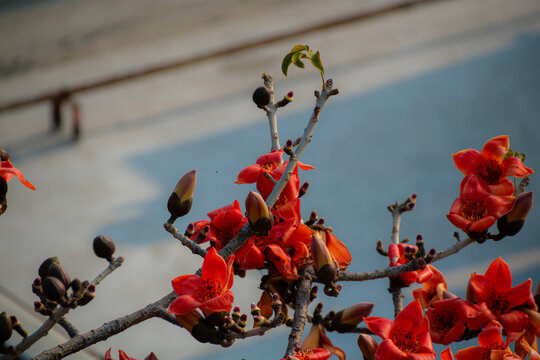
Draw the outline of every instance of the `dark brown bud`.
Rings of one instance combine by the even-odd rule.
[[[320,280],[326,285],[334,283],[337,276],[337,267],[333,258],[325,243],[317,236],[313,234],[310,248],[313,261],[313,265]]]
[[[13,329],[12,324],[11,318],[5,313],[7,312],[2,312],[0,315],[0,344],[4,343],[6,341],[11,337]]]
[[[263,86],[256,88],[252,96],[252,98],[255,104],[260,108],[269,104],[270,100],[270,91],[265,87]]]
[[[195,228],[193,223],[190,223],[186,228],[185,233],[184,231],[184,236],[188,237],[189,238],[193,235]]]
[[[269,232],[273,225],[273,217],[271,214],[269,209],[261,195],[255,192],[250,191],[245,201],[246,213],[250,226],[255,232],[263,235]]]
[[[202,320],[192,328],[191,333],[193,337],[197,340],[202,343],[206,343],[210,342],[214,343],[218,338],[218,330],[212,325]]]
[[[52,263],[50,267],[49,266],[48,275],[50,277],[54,277],[60,280],[64,285],[66,289],[68,289],[71,283],[71,279],[68,273],[65,269],[64,267],[57,263]]]
[[[42,283],[43,293],[46,298],[51,301],[58,302],[60,298],[64,296],[66,289],[62,281],[55,277],[48,276],[43,279]]]
[[[298,196],[299,198],[306,194],[309,188],[309,184],[310,185],[308,181],[307,181],[303,183],[299,190],[299,194]]]
[[[113,261],[113,255],[115,251],[115,245],[113,240],[109,236],[105,235],[99,235],[94,238],[93,243],[93,249],[96,256],[108,260],[109,262]]]
[[[181,217],[189,213],[193,202],[193,196],[196,184],[196,169],[194,169],[185,174],[178,182],[168,200],[167,205],[168,211],[170,212],[171,216],[167,222],[171,224],[179,217]]]
[[[497,227],[501,235],[508,236],[514,236],[520,231],[523,226],[527,216],[529,212],[532,207],[533,201],[533,192],[523,192],[518,195],[513,209],[508,213],[502,217],[498,219],[497,223]]]
[[[2,177],[0,177],[0,197],[5,197],[5,194],[6,196],[8,190],[8,186],[6,180]]]
[[[9,153],[5,150],[1,148],[0,149],[0,161],[7,161],[11,158],[10,157]]]
[[[48,276],[48,272],[50,267],[53,263],[60,264],[59,259],[56,257],[50,257],[43,261],[38,270],[39,275],[42,279]]]
[[[92,300],[95,298],[95,287],[94,285],[90,285],[83,295],[81,299],[77,303],[81,306],[83,306],[87,304]]]

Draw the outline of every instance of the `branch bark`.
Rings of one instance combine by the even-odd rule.
[[[297,346],[299,345],[303,335],[303,331],[307,320],[307,309],[309,304],[311,287],[312,280],[310,275],[306,272],[299,281],[296,297],[296,303],[292,326],[291,332],[289,338],[287,349],[284,357],[294,354]]]

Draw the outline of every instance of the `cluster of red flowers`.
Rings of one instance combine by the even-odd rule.
[[[416,299],[400,312],[394,321],[379,317],[368,317],[364,319],[368,328],[384,340],[379,344],[373,339],[366,341],[367,335],[362,335],[362,351],[366,359],[382,360],[387,359],[435,359],[432,342],[445,345],[478,335],[479,346],[465,348],[456,353],[457,360],[498,359],[524,359],[528,353],[530,359],[538,359],[536,338],[540,335],[540,315],[532,291],[532,279],[512,288],[512,276],[509,266],[499,257],[490,266],[484,275],[472,274],[468,285],[467,299],[461,299],[447,290],[447,285],[443,275],[436,269],[431,267],[433,274],[421,289],[414,290],[413,294]],[[440,355],[443,360],[453,359],[452,351],[448,349]],[[509,344],[516,342],[514,353],[509,348]],[[506,336],[506,343],[502,339],[503,329]]]
[[[232,204],[210,211],[207,215],[209,219],[197,221],[191,224],[190,239],[198,243],[206,243],[210,245],[208,254],[204,261],[202,278],[196,275],[183,275],[173,280],[173,287],[179,296],[169,307],[169,311],[177,315],[184,315],[197,308],[207,312],[230,311],[234,297],[228,289],[232,286],[232,273],[241,274],[246,270],[267,268],[271,280],[272,292],[280,294],[282,298],[286,297],[286,291],[278,291],[275,282],[290,283],[298,278],[298,270],[310,262],[313,257],[311,246],[314,236],[322,242],[326,252],[318,257],[325,259],[338,269],[345,270],[351,261],[351,256],[346,246],[332,233],[332,229],[324,226],[324,221],[309,221],[303,222],[300,207],[300,182],[298,169],[309,170],[315,168],[299,162],[275,205],[269,210],[264,203],[270,195],[277,181],[282,177],[288,162],[283,162],[283,149],[259,156],[255,164],[246,167],[239,173],[236,184],[255,183],[260,196],[252,192],[246,200],[246,217],[242,212],[239,201],[235,200]],[[225,262],[217,253],[233,239],[248,222],[255,222],[263,217],[268,217],[269,226],[263,231],[256,231],[232,257]]]
[[[502,135],[491,139],[486,142],[481,152],[473,149],[466,149],[452,155],[456,166],[465,176],[460,186],[460,196],[454,202],[447,217],[449,221],[472,237],[479,238],[500,218],[512,210],[516,202],[514,184],[508,177],[526,177],[533,173],[533,170],[525,166],[520,158],[513,156],[513,153],[509,153],[509,141],[508,136]]]

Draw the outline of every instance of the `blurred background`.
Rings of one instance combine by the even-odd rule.
[[[107,264],[92,254],[91,241],[98,233],[113,237],[126,263],[99,286],[93,302],[66,315],[83,333],[155,301],[171,291],[170,280],[179,275],[192,273],[203,263],[162,229],[168,215],[165,202],[177,181],[187,170],[198,169],[198,182],[191,214],[174,224],[182,231],[189,222],[206,218],[206,212],[244,198],[253,186],[233,184],[239,171],[270,150],[266,115],[252,103],[251,96],[266,71],[274,76],[277,98],[294,89],[294,102],[277,112],[281,141],[301,136],[314,104],[313,90],[320,88],[320,76],[314,68],[290,69],[288,78],[280,73],[281,58],[298,42],[320,51],[327,75],[341,92],[328,102],[302,161],[318,168],[299,175],[312,184],[302,204],[304,218],[315,208],[352,252],[351,272],[384,268],[389,262],[375,252],[377,238],[389,243],[392,219],[385,206],[418,192],[417,208],[403,216],[400,236],[413,239],[421,232],[428,248],[443,249],[455,243],[454,228],[444,217],[458,193],[462,174],[455,168],[450,154],[466,148],[481,149],[486,140],[505,133],[510,136],[511,147],[527,154],[527,166],[540,170],[540,2],[533,0],[452,0],[430,1],[376,0],[268,0],[90,1],[86,0],[2,1],[0,10],[0,146],[11,154],[13,163],[38,187],[35,193],[14,180],[9,183],[8,210],[0,219],[0,311],[16,314],[30,332],[44,320],[33,315],[31,285],[40,263],[49,256],[58,256],[73,278],[93,279]],[[152,350],[161,359],[279,359],[283,355],[289,331],[285,328],[273,330],[263,337],[243,340],[226,349],[196,342],[184,330],[154,318],[68,358],[85,359],[101,358],[107,348],[123,349],[132,357],[143,358]],[[435,264],[446,274],[450,290],[463,297],[470,272],[484,273],[492,260],[501,255],[512,267],[515,285],[531,277],[535,284],[540,280],[540,209],[535,206],[523,230],[516,237],[469,246],[460,253]],[[319,295],[327,310],[344,308],[360,301],[375,302],[373,315],[391,317],[393,309],[386,279],[360,283],[347,283],[338,300]],[[259,297],[260,271],[251,271],[231,288],[244,313]],[[334,344],[344,349],[350,359],[360,358],[355,336],[329,334]],[[30,356],[66,340],[60,328],[31,348]],[[52,119],[54,99],[61,100],[66,90],[74,92]],[[79,108],[79,121],[73,121],[72,105]],[[538,182],[534,173],[529,190],[536,190]],[[407,288],[405,305],[412,299]],[[467,344],[453,344],[455,351]]]

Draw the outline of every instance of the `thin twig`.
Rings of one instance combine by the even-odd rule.
[[[49,330],[62,318],[69,312],[70,308],[61,307],[33,333],[29,336],[23,339],[15,348],[14,352],[0,357],[0,360],[8,360],[15,359],[37,341],[48,334]],[[91,282],[91,284],[97,285],[106,277],[122,264],[124,260],[121,256],[110,263],[108,267]],[[83,349],[81,348],[77,350]]]
[[[377,270],[369,272],[347,272],[339,273],[338,276],[337,281],[363,281],[396,276],[408,272],[418,270],[418,265],[414,260],[408,263],[403,265],[392,267],[388,267],[381,270]],[[447,257],[456,253],[465,247],[475,242],[472,238],[467,238],[444,250],[436,253],[433,259],[430,263],[432,263]],[[313,282],[321,282],[318,278],[313,278]]]
[[[264,174],[266,178],[270,180],[274,185],[278,183],[278,181],[277,180],[273,178],[271,174],[267,172],[264,173]]]
[[[289,338],[287,349],[284,358],[295,353],[296,347],[299,345],[303,335],[303,331],[307,320],[307,309],[310,301],[311,283],[312,283],[311,276],[306,272],[299,281],[296,296],[296,303],[291,332]]]
[[[338,94],[338,90],[333,88],[333,84],[331,79],[329,79],[326,84],[326,88],[320,94],[316,90],[315,95],[317,99],[314,109],[300,142],[296,148],[293,156],[289,156],[289,161],[285,170],[279,182],[274,187],[266,202],[269,208],[272,208],[279,198],[280,195],[290,178],[292,173],[298,162],[300,157],[307,146],[311,141],[311,137],[316,124],[319,120],[320,114],[326,103],[329,97]]]
[[[68,334],[70,338],[72,338],[76,336],[80,333],[78,329],[70,322],[64,317],[63,317],[58,320],[58,325],[60,325]]]
[[[156,316],[176,326],[182,327],[177,320],[175,316],[175,315],[172,314],[167,312],[164,308],[160,308],[156,315]]]
[[[128,328],[141,322],[159,315],[163,308],[165,308],[173,301],[176,295],[173,291],[161,299],[141,309],[130,314],[108,322],[96,329],[79,335],[68,341],[49,350],[45,351],[33,358],[33,360],[60,359],[98,342],[106,339],[113,335],[117,334],[124,331]]]
[[[165,222],[164,226],[165,230],[171,234],[177,239],[185,246],[190,249],[192,253],[200,256],[204,258],[206,255],[207,251],[191,240],[179,232],[178,229],[171,224]]]
[[[273,79],[271,75],[265,73],[262,75],[264,82],[264,84],[270,93],[270,101],[266,109],[268,119],[269,123],[270,134],[271,144],[271,150],[273,151],[281,149],[279,141],[279,137],[277,127],[277,116],[276,118],[277,107],[275,103],[275,98],[273,84]]]

